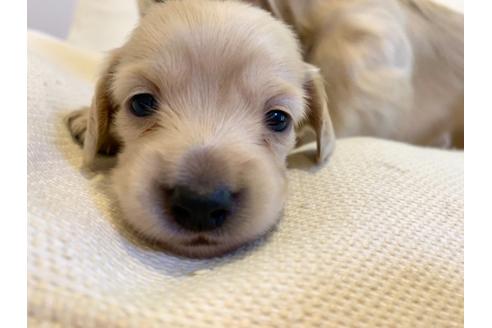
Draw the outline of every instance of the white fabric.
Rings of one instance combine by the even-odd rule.
[[[32,33],[29,38],[28,105],[28,313],[31,326],[130,327],[414,327],[463,327],[463,153],[425,149],[387,141],[360,138],[340,140],[329,166],[316,173],[295,169],[289,170],[290,190],[285,215],[275,231],[268,237],[225,257],[207,260],[192,260],[173,256],[143,243],[126,231],[109,190],[107,172],[89,178],[80,171],[82,151],[72,140],[62,121],[64,113],[90,103],[93,78],[98,57]]]
[[[79,0],[67,41],[74,45],[94,51],[102,51],[106,52],[122,45],[138,21],[137,0]]]

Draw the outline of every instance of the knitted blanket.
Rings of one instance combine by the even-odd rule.
[[[140,240],[128,231],[111,194],[107,170],[90,175],[81,171],[82,153],[70,136],[63,122],[63,115],[90,102],[99,55],[89,53],[31,32],[29,36],[28,73],[28,315],[31,326],[91,327],[462,327],[463,320],[463,153],[422,148],[383,140],[356,138],[339,140],[329,165],[314,172],[302,152],[292,158],[289,173],[289,196],[284,216],[274,231],[266,237],[227,256],[206,260],[193,260],[174,256]]]

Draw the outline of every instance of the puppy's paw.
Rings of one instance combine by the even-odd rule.
[[[75,141],[81,145],[83,145],[87,128],[87,125],[89,110],[88,108],[82,108],[84,109],[77,110],[70,113],[66,118],[66,123],[71,134]]]

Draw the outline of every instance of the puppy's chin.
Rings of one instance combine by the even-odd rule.
[[[202,259],[208,258],[219,257],[234,251],[251,242],[257,238],[252,238],[251,240],[244,242],[239,243],[215,242],[208,242],[201,243],[193,241],[176,243],[162,242],[161,243],[164,248],[170,252],[177,255],[191,258]]]
[[[241,240],[237,238],[234,238],[234,235],[218,237],[210,237],[206,235],[202,235],[185,238],[181,240],[176,240],[172,243],[167,239],[163,237],[161,241],[158,236],[154,235],[154,238],[159,239],[159,243],[163,248],[172,253],[181,256],[198,259],[203,259],[216,257],[220,257],[252,244],[259,239],[271,233],[275,228],[282,216],[280,213],[273,222],[271,226],[267,229],[259,234],[247,237]]]

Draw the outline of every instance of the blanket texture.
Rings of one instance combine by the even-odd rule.
[[[88,175],[81,171],[82,151],[71,138],[63,122],[63,116],[71,110],[89,104],[98,57],[33,33],[29,36],[28,89],[28,315],[31,326],[89,327],[463,327],[463,153],[420,148],[394,142],[361,138],[340,140],[328,166],[316,172],[303,168],[300,153],[289,173],[289,197],[284,217],[272,234],[225,257],[206,260],[192,260],[173,256],[136,238],[125,228],[108,184],[108,172]]]

